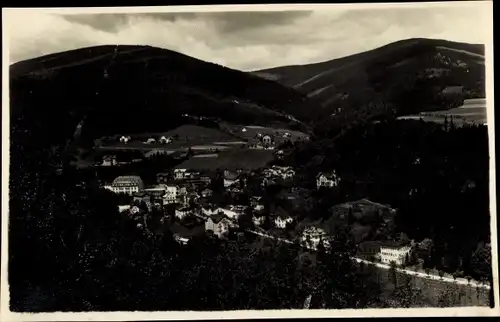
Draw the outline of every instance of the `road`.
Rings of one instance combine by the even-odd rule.
[[[435,280],[443,282],[452,283],[462,285],[468,285],[472,287],[475,287],[489,290],[491,287],[490,285],[471,280],[470,283],[467,279],[461,278],[454,279],[446,276],[441,277],[436,275],[429,274],[422,272],[418,272],[406,269],[400,268],[396,268],[397,271],[406,274],[416,276],[427,279],[431,280]],[[246,230],[249,232],[262,237],[268,238],[289,244],[296,244],[295,242],[260,232],[252,230]],[[359,263],[362,262],[368,265],[373,265],[379,268],[386,269],[391,269],[390,265],[369,261],[360,258],[354,257],[350,258]],[[315,251],[318,249],[311,247],[303,246],[304,247]]]

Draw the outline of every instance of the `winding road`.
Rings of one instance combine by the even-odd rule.
[[[471,280],[470,283],[467,279],[461,278],[454,279],[450,277],[445,276],[441,277],[437,275],[429,274],[422,272],[417,272],[412,270],[400,268],[396,268],[397,271],[405,274],[420,277],[425,279],[434,280],[461,285],[468,285],[472,287],[480,288],[490,290],[491,286],[487,284]],[[286,239],[273,236],[260,232],[248,229],[247,232],[263,237],[268,238],[289,244],[298,244],[294,242]],[[390,265],[369,261],[360,258],[354,257],[350,258],[358,263],[363,263],[369,265],[373,265],[379,268],[386,269],[391,269]],[[316,251],[317,249],[312,247],[302,246],[302,247],[310,249]]]

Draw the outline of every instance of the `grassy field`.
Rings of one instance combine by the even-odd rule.
[[[218,169],[225,170],[223,169],[235,170],[239,169],[246,170],[255,170],[265,166],[274,159],[273,151],[259,150],[237,149],[235,150],[220,152],[217,156],[207,157],[193,157],[177,166],[176,168],[183,168],[198,171],[213,171]]]
[[[421,118],[425,121],[429,122],[444,123],[445,117],[447,117],[449,122],[452,116],[453,118],[454,124],[459,126],[463,124],[487,124],[486,100],[482,99],[472,99],[468,100],[465,100],[463,105],[459,107],[447,110],[443,110],[423,113],[416,115],[403,116],[398,119],[419,119]]]
[[[254,141],[257,134],[260,133],[263,135],[269,135],[275,138],[276,141],[279,142],[284,140],[283,135],[286,133],[290,133],[292,141],[303,140],[309,136],[304,133],[287,129],[281,128],[276,128],[253,125],[246,126],[230,124],[227,123],[220,126],[226,131],[241,139],[250,141],[250,142]],[[246,129],[246,132],[241,130]]]
[[[217,129],[204,127],[193,125],[183,125],[170,131],[153,133],[143,133],[131,135],[131,141],[125,144],[119,142],[120,135],[116,135],[108,138],[107,143],[102,144],[106,147],[134,148],[139,149],[152,149],[156,148],[175,149],[183,149],[198,145],[210,145],[216,143],[233,144],[242,141],[235,137]],[[149,138],[154,138],[157,140],[162,136],[173,138],[173,142],[168,144],[155,143],[151,144],[143,143]]]

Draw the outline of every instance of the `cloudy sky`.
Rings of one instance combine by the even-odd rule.
[[[426,8],[370,9],[358,9],[348,6],[333,7],[329,9],[293,11],[241,12],[99,14],[60,14],[25,11],[12,12],[7,17],[8,31],[11,63],[51,53],[88,46],[107,44],[125,44],[150,45],[174,50],[204,60],[247,71],[289,65],[313,63],[341,57],[381,46],[397,40],[415,37],[447,39],[460,42],[479,43],[488,42],[486,29],[491,18],[487,7],[467,6],[430,7]]]

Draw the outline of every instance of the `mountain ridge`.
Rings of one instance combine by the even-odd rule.
[[[43,56],[10,65],[11,115],[14,130],[32,128],[35,123],[45,128],[42,134],[56,138],[64,131],[66,137],[73,136],[76,126],[85,120],[84,125],[80,129],[81,135],[89,141],[103,135],[124,132],[140,132],[146,130],[166,130],[184,123],[183,114],[189,114],[242,124],[284,124],[305,127],[304,123],[289,111],[307,110],[308,99],[298,92],[271,81],[263,80],[259,77],[187,56],[170,50],[147,46],[117,45],[106,45],[82,48]],[[38,108],[42,104],[45,108],[43,112]],[[308,113],[302,113],[305,120]]]

